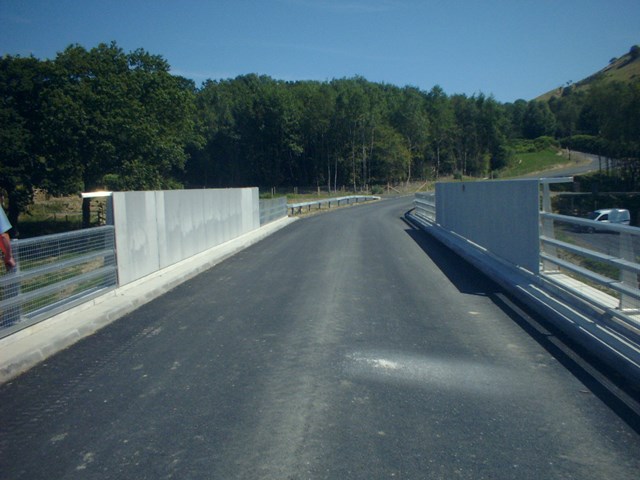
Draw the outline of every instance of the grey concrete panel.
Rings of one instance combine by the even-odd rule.
[[[113,193],[114,222],[116,233],[116,247],[118,262],[118,280],[121,286],[160,269],[159,263],[158,224],[162,224],[163,219],[157,215],[156,198],[154,192],[117,192]]]
[[[118,254],[119,284],[123,285],[259,228],[259,197],[257,188],[209,190],[181,190],[146,192],[118,192],[114,194],[114,211]]]
[[[260,227],[259,217],[259,196],[258,189],[246,189],[242,191],[242,200],[243,222],[242,228],[244,232],[250,231]]]
[[[539,183],[537,179],[527,180],[472,182],[440,183],[436,185],[436,222],[444,228],[457,234],[485,248],[494,254],[512,263],[537,273],[539,266]]]
[[[166,249],[161,252],[161,268],[171,265],[207,249],[204,222],[204,204],[203,200],[204,190],[176,190],[172,191],[157,192],[158,196],[163,198],[163,209],[166,221],[165,229],[159,231],[159,235],[165,238]]]

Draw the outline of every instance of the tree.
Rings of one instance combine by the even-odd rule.
[[[300,173],[300,180],[302,185],[310,185],[331,184],[330,173],[332,152],[331,143],[331,131],[332,123],[336,117],[336,91],[330,84],[317,82],[298,82],[292,87],[299,106],[300,119],[299,124],[301,138],[302,152],[299,158],[300,162],[298,169]]]
[[[430,146],[431,154],[434,159],[434,172],[436,179],[444,171],[452,171],[453,162],[445,162],[445,159],[451,158],[448,153],[451,143],[454,120],[453,112],[450,101],[440,86],[434,86],[427,96],[427,110],[429,113],[432,127],[430,133]]]
[[[126,54],[114,43],[108,45],[102,44],[88,51],[79,45],[71,46],[55,58],[56,82],[50,86],[43,109],[47,124],[47,155],[55,166],[69,166],[59,169],[55,184],[76,184],[80,180],[84,190],[106,187],[114,189],[157,189],[179,186],[177,179],[183,170],[186,159],[185,147],[192,142],[199,142],[194,128],[194,95],[182,78],[170,76],[168,63],[164,59],[141,50]]]
[[[486,170],[482,164],[482,158],[480,154],[480,149],[477,125],[477,120],[479,113],[476,103],[464,95],[455,95],[451,99],[455,120],[455,127],[452,131],[453,135],[453,144],[455,155],[455,170],[463,175],[477,173]]]
[[[508,133],[508,137],[513,138],[524,138],[524,118],[527,110],[528,102],[522,99],[518,99],[513,103],[508,103],[504,105],[506,117],[507,117],[509,131]]]
[[[372,160],[375,167],[373,170],[376,174],[375,180],[387,182],[404,181],[408,179],[409,166],[411,162],[411,154],[404,136],[388,125],[380,125],[377,130],[377,135],[375,141],[374,155]]]
[[[44,160],[41,154],[41,121],[40,106],[43,87],[48,79],[47,65],[32,57],[27,58],[4,56],[0,60],[0,188],[8,196],[8,217],[15,229],[18,224],[18,216],[32,200],[34,188],[41,182],[46,170]]]
[[[556,126],[555,118],[549,107],[548,103],[534,100],[528,103],[526,111],[523,120],[523,133],[525,138],[532,139],[542,136],[550,136],[554,135]]]
[[[577,132],[579,119],[583,101],[582,102],[583,94],[572,92],[561,97],[552,97],[549,101],[549,107],[556,119],[556,130],[555,134],[561,138],[571,136]]]
[[[399,133],[403,134],[410,156],[406,177],[407,181],[411,180],[412,172],[412,166],[417,166],[418,171],[424,175],[424,165],[425,155],[428,143],[430,124],[426,106],[426,99],[424,94],[417,89],[412,87],[406,87],[402,92],[392,115],[392,121]]]
[[[369,173],[367,168],[370,143],[367,139],[369,133],[368,124],[370,112],[370,99],[365,92],[363,79],[356,78],[333,81],[332,85],[336,92],[336,106],[331,128],[333,166],[328,158],[327,169],[329,173],[329,190],[332,181],[330,173],[333,167],[333,186],[336,190],[339,176],[339,170],[343,170],[341,177],[352,185],[355,191],[359,182],[362,187],[366,184]]]
[[[507,165],[510,159],[510,150],[508,146],[507,147],[510,128],[507,115],[504,107],[495,100],[492,96],[486,97],[480,93],[476,99],[476,103],[478,107],[478,127],[480,142],[480,149],[483,156],[489,159],[488,164],[483,163],[484,173],[501,169]]]

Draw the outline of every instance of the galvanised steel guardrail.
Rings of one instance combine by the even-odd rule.
[[[12,242],[12,249],[17,262],[15,271],[0,276],[0,338],[45,319],[116,287],[117,279],[115,244],[115,230],[113,226],[103,226],[76,231],[44,236]]]
[[[375,200],[380,200],[380,197],[376,196],[365,196],[354,195],[350,196],[345,196],[307,202],[287,204],[287,209],[291,211],[291,215],[295,215],[297,213],[302,213],[302,210],[306,208],[309,212],[314,207],[319,210],[324,206],[330,209],[332,206],[339,206]]]

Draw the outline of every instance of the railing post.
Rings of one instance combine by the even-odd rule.
[[[19,271],[20,265],[20,255],[19,242],[15,240],[11,242],[12,248],[16,262],[16,266],[11,270],[6,272],[6,278],[11,280],[4,285],[2,292],[2,296],[1,300],[6,300],[17,299],[12,304],[5,307],[2,312],[0,320],[0,328],[8,327],[19,322],[22,314],[21,302],[17,298],[21,292],[21,287]]]
[[[627,261],[635,262],[636,260],[633,247],[633,239],[631,234],[627,232],[620,232],[619,239],[619,257]],[[620,279],[623,284],[633,289],[638,289],[638,276],[637,274],[626,269],[621,269],[620,274]],[[619,307],[621,310],[628,309],[637,309],[638,307],[637,302],[631,297],[620,292],[620,300]]]
[[[541,220],[543,235],[548,238],[555,239],[554,225],[554,221],[541,215],[542,219]],[[545,213],[552,213],[551,204],[549,183],[544,182],[543,187],[542,212]],[[558,267],[552,263],[546,260],[543,260],[542,265],[542,271],[548,273],[554,271],[558,271]],[[557,247],[541,244],[540,249],[549,255],[557,258]]]

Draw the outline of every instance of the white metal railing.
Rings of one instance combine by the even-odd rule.
[[[575,283],[573,289],[577,295],[615,311],[630,319],[640,327],[635,315],[640,313],[640,292],[638,278],[640,271],[640,229],[628,226],[605,223],[574,217],[542,212],[540,216],[543,227],[540,239],[541,274],[552,281],[568,283],[564,276],[582,281],[587,286],[581,288]]]
[[[568,181],[564,179],[545,179],[540,182],[543,188],[541,201],[540,224],[540,270],[534,273],[598,307],[606,310],[640,335],[640,290],[639,286],[640,264],[640,228],[602,222],[551,213],[549,183],[559,183]],[[415,208],[413,214],[432,223],[436,223],[436,193],[417,193],[414,200]]]
[[[354,195],[348,196],[338,197],[314,201],[287,204],[287,209],[291,211],[291,215],[295,215],[297,213],[302,213],[303,209],[307,209],[309,211],[313,208],[320,209],[324,206],[331,209],[332,206],[339,206],[375,200],[380,200],[380,197],[376,196],[371,196]]]

